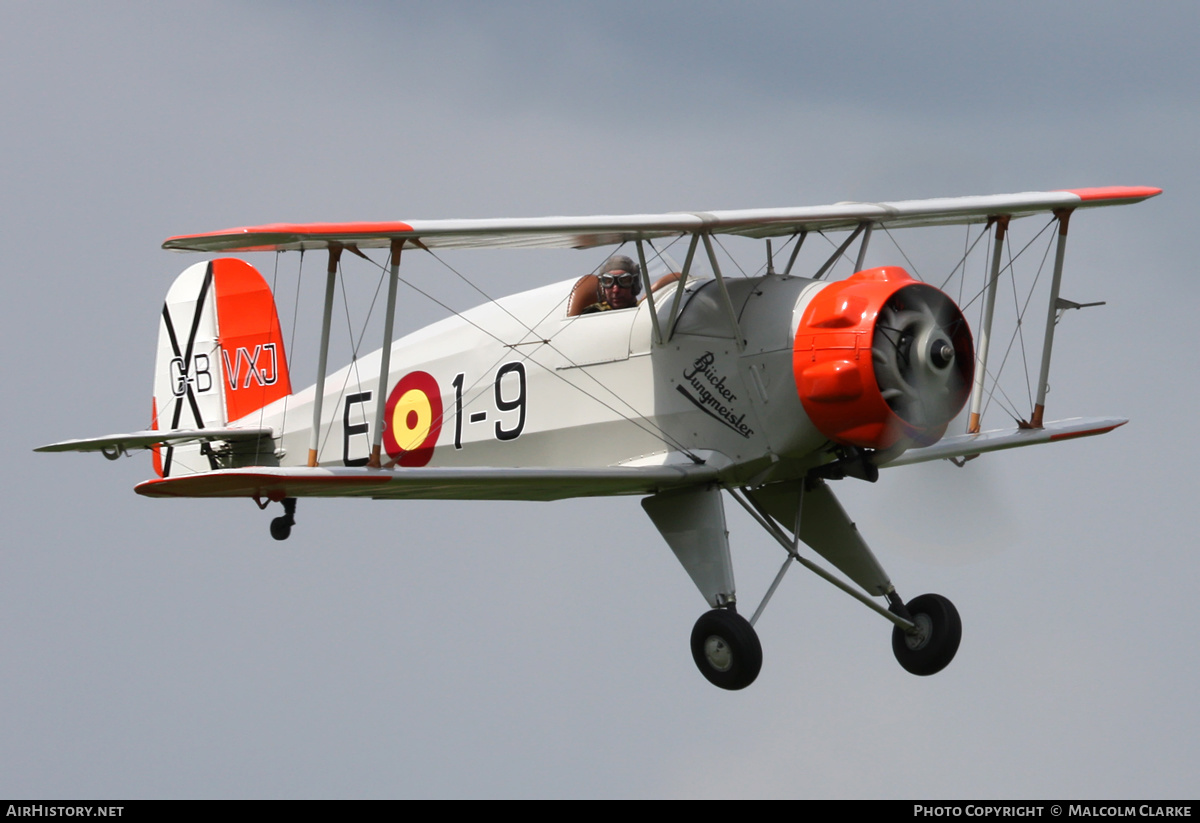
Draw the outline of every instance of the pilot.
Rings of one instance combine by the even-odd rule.
[[[637,297],[641,290],[640,269],[627,255],[616,255],[609,258],[602,266],[598,278],[597,301],[581,310],[581,315],[603,311],[630,308],[637,305]]]

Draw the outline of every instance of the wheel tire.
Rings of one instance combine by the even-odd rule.
[[[748,621],[736,613],[725,609],[715,609],[702,615],[695,624],[691,637],[692,654],[697,666],[706,679],[718,687],[729,690],[740,690],[754,682],[760,672],[762,663],[762,647],[754,629]]]
[[[914,635],[907,633],[898,626],[893,629],[892,643],[894,655],[903,668],[914,675],[927,676],[941,671],[954,659],[960,643],[962,631],[961,621],[956,608],[947,598],[936,594],[925,594],[915,598],[905,606],[920,631]]]
[[[286,516],[282,516],[272,519],[270,526],[270,534],[276,540],[280,541],[288,539],[290,535],[292,524]]]

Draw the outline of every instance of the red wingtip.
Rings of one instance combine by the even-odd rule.
[[[274,250],[280,246],[304,241],[349,243],[413,232],[411,226],[405,222],[387,222],[321,223],[281,223],[229,228],[214,232],[173,236],[162,242],[163,249],[181,251],[251,251]]]
[[[1112,424],[1084,431],[1065,433],[1052,434],[1050,438],[1051,442],[1056,441],[1090,436],[1107,433],[1126,424],[1128,421],[1123,420]]]
[[[1150,198],[1162,193],[1162,189],[1151,187],[1134,187],[1115,186],[1111,187],[1104,187],[1063,190],[1081,197],[1084,202],[1111,201],[1136,202]]]

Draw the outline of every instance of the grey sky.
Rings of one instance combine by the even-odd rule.
[[[1198,396],[1192,234],[1197,217],[1198,23],[1194,4],[850,3],[360,4],[10,4],[0,5],[4,267],[4,454],[10,470],[0,562],[1,794],[48,797],[235,796],[498,796],[1195,797],[1195,620],[1196,448],[1188,424]],[[954,599],[965,620],[957,661],[934,678],[912,678],[893,661],[887,624],[796,568],[758,625],[766,656],[760,681],[741,694],[716,691],[693,668],[686,641],[704,603],[633,499],[517,505],[302,500],[295,535],[286,545],[269,540],[266,516],[247,502],[149,501],[131,493],[150,463],[31,453],[42,442],[142,428],[148,418],[157,315],[170,280],[195,258],[158,250],[165,236],[258,222],[696,210],[1112,185],[1161,185],[1167,193],[1148,203],[1075,217],[1064,296],[1109,303],[1065,320],[1057,345],[1049,416],[1125,415],[1132,423],[1103,438],[983,458],[962,471],[943,465],[893,470],[874,486],[846,480],[835,489],[906,597],[933,590]],[[567,277],[596,265],[593,253],[462,253],[447,260],[495,295]],[[756,603],[781,558],[766,536],[729,508],[740,594]],[[308,340],[293,351],[298,375],[313,371]],[[437,319],[436,310],[405,304],[405,323]]]

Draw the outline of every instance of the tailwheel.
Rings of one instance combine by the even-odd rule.
[[[272,520],[270,524],[270,534],[274,539],[279,541],[286,540],[290,536],[292,527],[295,525],[296,498],[284,498],[282,502],[284,507],[284,514]]]
[[[695,624],[691,637],[692,654],[697,666],[706,679],[718,687],[729,690],[738,690],[749,686],[758,676],[762,663],[762,648],[756,632],[749,622],[735,612],[727,609],[715,609],[702,615]]]
[[[962,628],[958,612],[950,600],[938,594],[925,594],[915,598],[906,605],[910,618],[916,625],[912,632],[907,632],[899,627],[894,627],[892,639],[893,652],[900,665],[910,673],[921,676],[932,675],[944,669],[953,659],[960,645]]]

